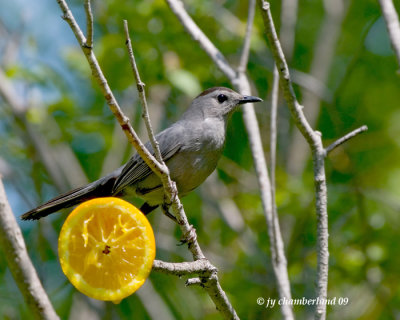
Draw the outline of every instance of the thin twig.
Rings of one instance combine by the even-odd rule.
[[[149,115],[148,108],[145,91],[145,84],[141,81],[139,72],[136,63],[132,48],[130,36],[129,35],[128,24],[127,20],[123,20],[124,24],[124,28],[126,39],[126,44],[128,51],[129,56],[131,65],[137,85],[137,88],[142,105],[143,110],[142,114],[148,133],[149,138],[153,148],[157,160],[164,165],[163,161],[157,140],[155,138],[152,126],[151,125]]]
[[[43,287],[28,255],[22,234],[14,215],[7,200],[3,184],[0,178],[0,245],[5,256],[9,268],[29,308],[29,310],[36,319],[46,319],[50,320],[59,319]]]
[[[93,16],[91,6],[91,0],[85,0],[84,6],[86,15],[86,22],[87,28],[86,33],[87,31],[85,47],[86,45],[88,48],[92,48],[93,46]]]
[[[247,69],[247,64],[248,64],[250,48],[251,38],[252,31],[255,13],[255,10],[256,0],[249,0],[248,9],[248,14],[246,26],[246,30],[244,38],[244,42],[242,52],[240,59],[240,62],[238,68],[237,67],[238,72],[244,73]]]
[[[379,0],[383,15],[385,20],[389,35],[391,43],[396,55],[398,63],[400,67],[400,25],[398,15],[394,6],[392,0]]]
[[[314,131],[306,120],[301,106],[298,102],[291,83],[289,71],[275,28],[270,9],[270,4],[264,0],[259,0],[261,10],[266,34],[280,75],[280,83],[284,96],[296,125],[306,139],[312,150],[314,166],[314,178],[316,197],[317,225],[317,248],[318,256],[317,295],[322,302],[327,298],[328,270],[329,253],[328,248],[328,228],[327,199],[326,178],[324,165],[325,151],[323,147],[320,133]],[[326,305],[320,304],[316,307],[315,319],[325,319],[326,315]]]
[[[352,131],[341,138],[337,140],[331,144],[327,147],[325,149],[326,154],[328,154],[334,149],[345,142],[359,134],[364,132],[368,130],[368,126],[364,125],[359,128]]]

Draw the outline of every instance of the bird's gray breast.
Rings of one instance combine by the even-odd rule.
[[[223,150],[225,142],[225,122],[221,119],[206,119],[200,122],[194,122],[190,125],[186,124],[185,136],[181,138],[185,141],[176,155],[166,162],[170,170],[171,177],[177,184],[180,195],[183,195],[191,191],[201,184],[213,171],[216,167]]]

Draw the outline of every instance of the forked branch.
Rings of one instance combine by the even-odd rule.
[[[280,78],[280,83],[282,91],[296,125],[307,141],[311,149],[313,158],[314,170],[314,179],[316,199],[317,227],[317,252],[318,256],[317,269],[317,296],[322,302],[327,299],[329,253],[328,248],[328,223],[327,200],[327,193],[325,167],[325,157],[327,153],[337,146],[353,137],[359,133],[364,131],[368,128],[363,127],[345,136],[326,149],[323,146],[320,132],[313,130],[304,115],[303,108],[298,101],[293,88],[286,60],[283,53],[277,34],[270,9],[270,4],[263,0],[258,0],[262,14],[264,24],[265,32],[279,72]],[[315,319],[326,319],[326,304],[318,304],[315,313]]]

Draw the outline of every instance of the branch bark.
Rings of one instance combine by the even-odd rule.
[[[145,91],[145,84],[141,81],[139,72],[136,63],[132,48],[130,36],[129,35],[128,24],[127,20],[124,20],[124,28],[126,39],[126,44],[128,51],[129,56],[131,65],[134,75],[136,81],[137,87],[143,110],[142,117],[144,120],[147,130],[149,138],[156,156],[157,161],[161,163],[165,166],[165,164],[163,161],[157,140],[155,138],[153,129],[150,120],[147,103]]]
[[[28,255],[21,231],[7,200],[3,184],[0,178],[0,245],[7,261],[8,266],[30,310],[36,319],[49,319],[47,320],[59,319],[43,287]]]
[[[216,267],[211,264],[207,259],[199,259],[199,260],[188,262],[172,263],[159,260],[154,260],[152,270],[163,273],[177,276],[181,276],[197,274],[208,275],[217,272]]]
[[[352,131],[341,138],[337,140],[333,143],[332,144],[325,148],[326,154],[328,154],[334,149],[342,144],[346,142],[357,135],[368,130],[368,126],[364,125],[363,126],[359,128]]]

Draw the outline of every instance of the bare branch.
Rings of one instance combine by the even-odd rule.
[[[280,76],[280,83],[286,100],[294,118],[296,124],[309,143],[314,145],[314,141],[319,139],[307,121],[302,110],[303,108],[297,100],[292,84],[289,71],[275,28],[270,10],[270,4],[263,0],[259,0],[261,7],[264,21],[265,31],[271,47],[272,52],[276,62]]]
[[[383,15],[385,20],[389,35],[392,46],[396,54],[399,66],[400,66],[400,25],[398,15],[394,6],[392,0],[379,0]]]
[[[139,72],[136,63],[132,48],[130,36],[129,35],[128,24],[127,20],[123,20],[126,39],[126,44],[128,51],[129,56],[131,65],[137,85],[137,88],[142,105],[143,111],[142,116],[145,122],[149,137],[157,160],[164,165],[163,161],[157,140],[155,138],[152,126],[151,126],[148,109],[145,91],[145,84],[141,81]]]
[[[89,48],[92,48],[93,46],[93,16],[91,6],[91,0],[85,0],[84,6],[86,15],[87,30],[86,31],[87,33],[85,46]]]
[[[320,133],[313,131],[305,117],[302,108],[298,102],[291,83],[289,71],[276,31],[272,17],[269,3],[263,0],[259,0],[261,10],[266,34],[275,60],[278,67],[281,81],[280,82],[283,93],[294,120],[298,128],[306,139],[311,148],[314,162],[314,179],[316,195],[317,227],[318,277],[317,281],[318,291],[318,297],[325,300],[327,297],[328,271],[329,252],[328,249],[328,226],[326,178],[324,165],[325,151],[323,147]],[[320,304],[316,307],[315,319],[325,319],[326,315],[326,305]]]
[[[328,146],[325,149],[326,154],[328,154],[334,149],[340,145],[346,142],[357,135],[364,132],[368,130],[368,126],[364,125],[363,126],[359,128],[352,131]]]
[[[177,276],[181,276],[197,274],[208,276],[217,271],[217,269],[206,259],[202,259],[191,262],[184,262],[176,263],[166,262],[159,260],[154,260],[152,270],[155,271],[168,274]]]
[[[248,9],[248,14],[246,28],[246,32],[244,38],[244,42],[241,56],[240,61],[238,68],[238,72],[243,73],[246,71],[249,57],[250,46],[251,40],[251,36],[253,25],[255,13],[255,9],[256,1],[254,0],[249,0]]]
[[[1,179],[0,180],[0,244],[5,255],[8,266],[30,310],[37,319],[49,319],[47,320],[59,319],[53,308],[49,299],[43,287],[28,255],[21,231],[9,205]]]

